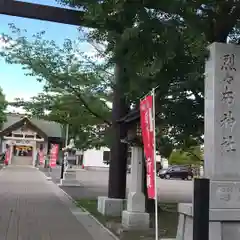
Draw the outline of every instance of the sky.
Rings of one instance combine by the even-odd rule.
[[[0,87],[2,88],[7,100],[10,101],[14,100],[14,98],[23,98],[27,100],[41,92],[43,87],[41,83],[37,82],[35,78],[29,76],[25,76],[25,72],[20,65],[12,65],[5,63],[4,59],[0,59]],[[79,36],[78,27],[69,25],[48,22],[21,18],[3,15],[0,15],[0,35],[3,33],[11,36],[11,32],[9,28],[9,23],[13,23],[17,27],[21,29],[26,29],[29,37],[35,33],[41,31],[46,31],[45,39],[53,40],[59,44],[63,43],[64,39],[68,38],[74,40]],[[54,6],[60,6],[54,2],[56,0],[22,0],[22,1],[42,4]],[[81,51],[89,52],[93,50],[89,44],[83,43],[81,47]],[[17,111],[19,110],[13,109],[13,110]],[[10,107],[9,110],[12,110]],[[1,41],[0,44],[1,47]]]

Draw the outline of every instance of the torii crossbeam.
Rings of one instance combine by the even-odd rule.
[[[60,23],[74,25],[79,26],[79,25],[83,26],[84,25],[83,20],[84,13],[83,11],[79,11],[63,8],[43,5],[37,4],[32,3],[20,2],[13,0],[0,0],[0,14],[4,14],[6,15],[22,17],[26,18],[42,20]],[[94,27],[94,23],[89,23],[87,27]]]

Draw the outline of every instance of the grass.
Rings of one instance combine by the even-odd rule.
[[[138,240],[144,237],[144,239],[149,240],[154,239],[154,228],[150,229],[151,230],[147,232],[139,231],[129,232],[123,231],[119,231],[121,228],[121,217],[114,217],[104,216],[97,211],[97,200],[93,199],[82,199],[76,201],[78,207],[84,208],[89,212],[104,225],[117,235],[123,240]],[[171,203],[160,203],[159,206],[159,233],[160,237],[169,238],[175,238],[176,236],[177,227],[178,221],[177,204]],[[153,213],[150,217],[150,225],[154,226],[155,217]]]
[[[102,224],[106,225],[109,221],[117,221],[121,222],[119,217],[116,217],[104,216],[100,213],[98,212],[97,207],[97,200],[83,199],[76,201],[77,206],[86,210],[92,215],[99,220]]]

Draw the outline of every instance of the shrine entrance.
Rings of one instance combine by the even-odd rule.
[[[33,165],[33,146],[29,145],[15,145],[13,146],[12,163],[10,164],[15,165]]]
[[[39,120],[34,119],[30,119],[26,116],[21,116],[17,114],[9,114],[1,132],[2,143],[1,146],[3,153],[8,147],[9,155],[8,164],[19,165],[29,165],[34,166],[36,162],[37,158],[38,150],[44,148],[46,153],[48,148],[48,142],[49,136],[45,134],[45,130],[49,132],[49,129],[44,130],[44,125],[46,128],[46,124],[50,124]],[[53,129],[54,125],[50,128]]]

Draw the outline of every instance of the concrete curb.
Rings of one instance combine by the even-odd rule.
[[[92,219],[108,234],[115,240],[120,240],[120,238],[115,234],[111,231],[105,226],[96,218],[88,211],[83,207],[82,206],[78,207],[76,204],[76,201],[66,192],[61,188],[62,185],[54,182],[46,176],[44,172],[40,171],[38,171],[42,173],[42,174],[48,182],[50,182],[62,192],[65,196],[74,206],[73,207],[75,208],[72,208],[66,204],[67,203],[63,201],[66,206],[68,207],[73,216],[77,218],[77,215],[86,215]],[[159,238],[159,240],[177,240],[174,238]],[[78,210],[76,209],[83,210],[81,211],[77,211]],[[80,222],[78,219],[76,220]],[[61,197],[59,196],[58,196],[59,198]],[[61,198],[60,200],[62,201]],[[77,210],[75,211],[73,210]]]
[[[80,208],[81,209],[90,217],[95,221],[96,221],[99,226],[101,227],[110,235],[116,240],[120,240],[120,238],[112,232],[106,227],[88,211],[83,207],[81,205]],[[65,194],[65,196],[75,204],[76,204],[76,201],[67,193],[57,185],[61,191]],[[162,238],[160,239],[159,237],[159,240],[177,240],[174,238]]]
[[[108,234],[115,240],[120,240],[117,236],[106,227],[88,211],[85,208],[81,207],[77,207],[76,205],[76,201],[67,193],[62,189],[59,186],[59,185],[51,181],[53,185],[59,189],[65,196],[66,197],[67,197],[69,201],[74,204],[74,207],[78,208],[79,208],[84,212],[76,212],[74,213],[75,208],[73,209],[70,208],[72,207],[67,206],[72,214],[76,217],[76,216],[80,214],[83,215],[87,215],[92,219]],[[47,181],[49,181],[48,177],[43,173],[45,172],[39,171],[44,177]],[[61,197],[59,196],[58,196],[59,198]],[[67,205],[66,202],[65,204]]]
[[[88,211],[84,208],[85,207],[80,206],[81,209],[89,215],[89,217],[90,217],[101,227],[110,235],[116,240],[119,240],[119,238],[112,232],[106,227],[96,218]],[[76,204],[76,202],[71,196],[58,186],[59,188],[69,199],[70,200]]]

